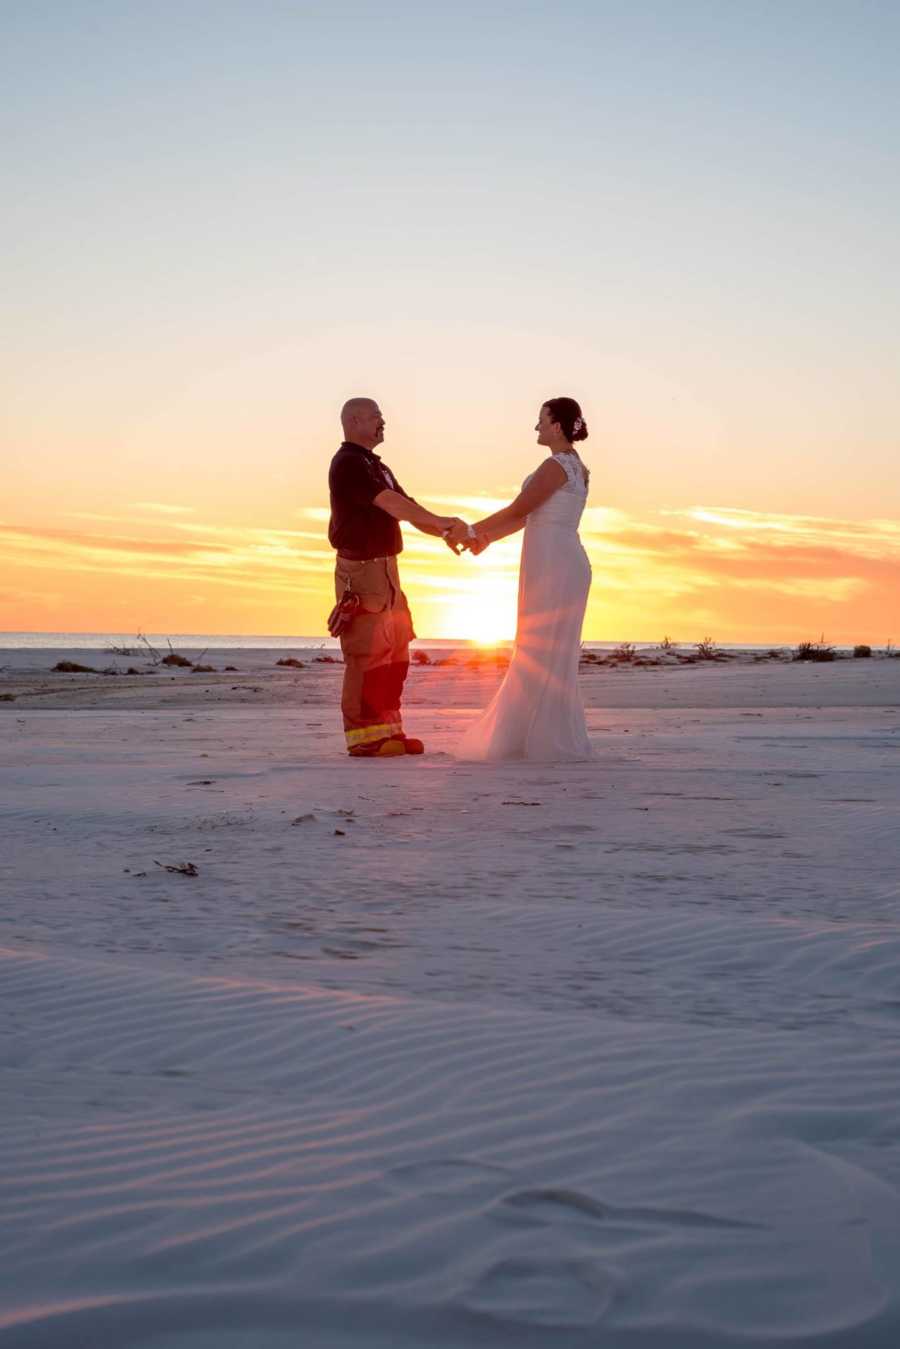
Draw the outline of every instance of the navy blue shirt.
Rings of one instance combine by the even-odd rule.
[[[328,533],[330,544],[340,552],[358,558],[394,556],[402,552],[403,544],[399,522],[372,503],[383,490],[392,490],[412,501],[377,454],[352,442],[344,442],[332,459],[329,472],[331,515]]]

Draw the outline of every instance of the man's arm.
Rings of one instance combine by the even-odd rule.
[[[488,544],[516,532],[523,527],[529,514],[544,502],[566,482],[566,474],[561,465],[549,459],[541,464],[532,477],[530,482],[509,505],[473,526],[478,542],[478,552]]]
[[[389,489],[384,489],[375,496],[372,504],[399,521],[409,522],[424,533],[441,536],[459,522],[457,517],[438,516],[429,511],[416,502],[399,493]]]

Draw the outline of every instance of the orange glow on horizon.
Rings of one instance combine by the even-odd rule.
[[[698,640],[707,635],[720,642],[795,643],[824,634],[829,641],[883,645],[900,637],[900,522],[754,512],[733,507],[699,506],[641,513],[588,509],[581,534],[595,573],[584,629],[584,640]],[[333,553],[325,537],[326,505],[303,507],[271,516],[266,524],[229,521],[220,515],[144,502],[96,513],[61,510],[53,521],[37,527],[0,521],[0,631],[234,634],[317,637],[333,602]],[[481,555],[453,557],[442,542],[407,528],[399,567],[420,639],[468,640],[486,647],[514,638],[521,535],[498,542]],[[451,502],[449,507],[474,518],[485,513],[485,501]]]

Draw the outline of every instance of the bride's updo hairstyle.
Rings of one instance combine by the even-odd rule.
[[[579,405],[574,399],[566,397],[558,397],[546,401],[544,405],[547,409],[552,420],[559,425],[565,438],[571,443],[584,440],[588,437],[588,429]]]

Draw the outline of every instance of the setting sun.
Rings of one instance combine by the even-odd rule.
[[[513,638],[515,634],[517,583],[514,578],[487,579],[477,590],[450,598],[442,607],[441,636],[466,639],[482,645],[490,645]]]

